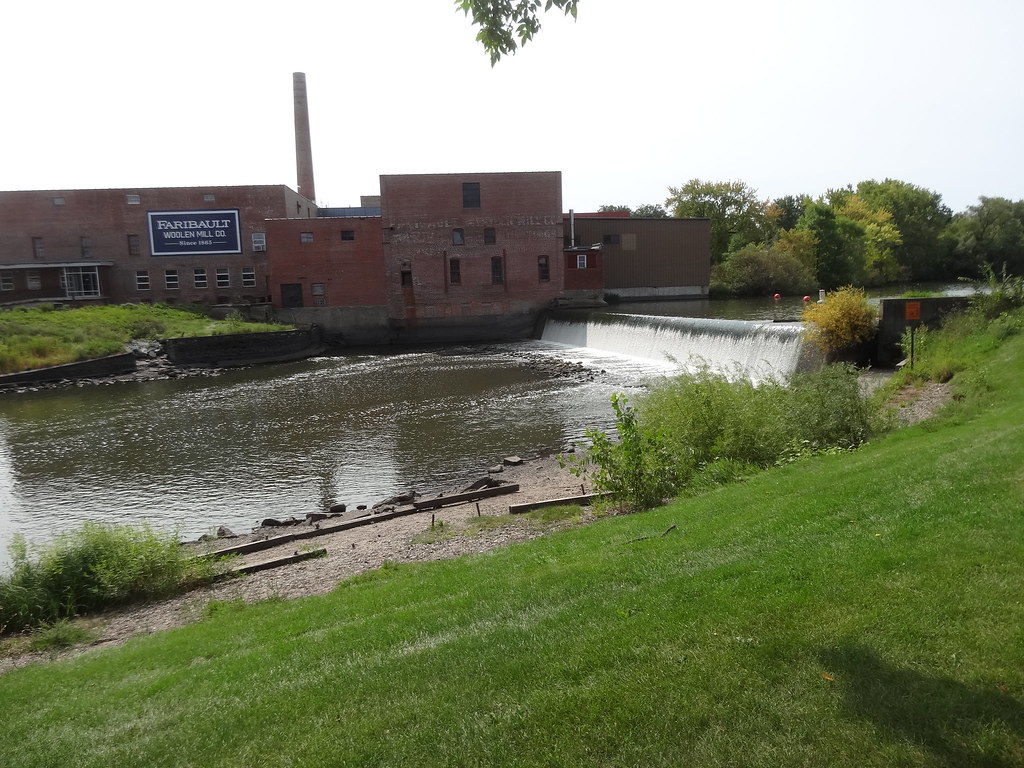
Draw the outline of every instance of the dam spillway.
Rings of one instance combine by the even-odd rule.
[[[706,367],[733,378],[744,377],[755,381],[783,377],[808,365],[812,356],[805,350],[801,324],[627,314],[579,313],[552,313],[545,321],[541,339],[546,342],[584,348],[674,365],[686,371]]]

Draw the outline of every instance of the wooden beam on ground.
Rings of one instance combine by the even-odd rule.
[[[603,492],[601,493],[589,494],[577,496],[546,500],[509,505],[509,514],[519,514],[546,507],[565,505],[577,505],[581,506],[586,505],[596,499],[603,498],[607,498],[614,495],[609,492]]]
[[[342,522],[334,525],[300,531],[270,538],[222,548],[209,553],[201,557],[214,558],[223,557],[231,555],[241,555],[272,548],[296,541],[345,531],[351,529],[387,521],[399,517],[415,513],[420,511],[412,507],[407,507],[393,512],[376,515],[369,515]]]
[[[248,543],[224,547],[202,556],[206,558],[216,558],[234,555],[242,555],[264,550],[301,540],[341,532],[355,528],[379,523],[427,510],[460,503],[516,492],[521,488],[517,483],[416,502],[411,506],[400,508],[388,513],[373,514],[349,520],[333,525],[299,531]]]
[[[250,574],[299,562],[306,560],[327,555],[326,547],[305,552],[296,552],[292,555],[276,558],[269,560],[243,565],[232,569],[232,572],[238,574]]]
[[[436,509],[441,507],[475,501],[496,496],[518,492],[520,487],[517,483],[490,488],[486,488],[464,493],[456,494],[415,502],[413,505],[417,511],[421,510]]]

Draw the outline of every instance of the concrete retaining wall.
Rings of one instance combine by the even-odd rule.
[[[274,315],[274,321],[299,325],[316,325],[321,329],[323,341],[333,346],[372,346],[389,344],[391,337],[387,306],[350,306],[348,307],[311,307],[276,309]]]
[[[204,337],[163,339],[161,343],[169,360],[176,365],[208,366],[225,367],[303,359],[320,353],[324,350],[319,327],[306,330],[227,335]]]
[[[531,338],[534,334],[539,312],[529,308],[510,309],[506,314],[470,314],[445,317],[421,317],[401,319],[389,318],[387,307],[366,306],[362,307],[307,307],[276,310],[274,319],[279,322],[298,324],[314,324],[320,328],[323,342],[331,346],[344,347],[400,345],[422,343],[469,343]]]
[[[0,375],[0,386],[10,384],[27,384],[118,375],[136,371],[136,358],[131,352],[90,360],[16,373]]]
[[[940,325],[944,316],[952,312],[964,311],[969,303],[968,297],[937,297],[935,298],[910,298],[882,299],[881,304],[881,315],[878,328],[877,347],[877,364],[884,366],[892,366],[904,358],[900,343],[904,331],[913,325],[934,328]],[[906,320],[906,305],[912,302],[920,305],[920,320]]]

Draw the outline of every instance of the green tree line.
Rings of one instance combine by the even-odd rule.
[[[711,224],[712,292],[724,294],[761,295],[772,293],[804,293],[821,288],[830,289],[849,284],[873,286],[902,282],[950,280],[981,277],[987,266],[1013,274],[1024,274],[1024,202],[997,197],[980,197],[978,203],[954,215],[938,193],[899,179],[869,180],[830,191],[816,198],[806,195],[790,195],[774,199],[761,199],[754,188],[741,181],[708,181],[693,179],[678,187],[669,187],[665,205],[643,205],[634,210],[624,205],[603,205],[599,210],[628,212],[635,216],[663,215],[708,218]]]

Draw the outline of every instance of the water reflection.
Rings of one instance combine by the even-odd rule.
[[[482,348],[452,347],[390,355],[352,355],[233,371],[220,376],[54,390],[0,397],[0,546],[16,531],[38,540],[85,520],[148,522],[192,537],[221,524],[245,531],[264,517],[302,516],[337,503],[372,503],[406,486],[433,490],[482,471],[512,452],[527,456],[554,452],[581,436],[589,425],[610,425],[608,398],[612,391],[633,391],[664,366],[622,363],[586,350],[567,350],[535,341]],[[569,377],[544,362],[568,357],[608,372],[590,383]]]
[[[7,515],[3,512],[14,497],[15,482],[10,449],[8,443],[3,423],[0,420],[0,542],[6,543],[15,531],[7,530]],[[0,553],[0,562],[2,562],[4,554]]]

